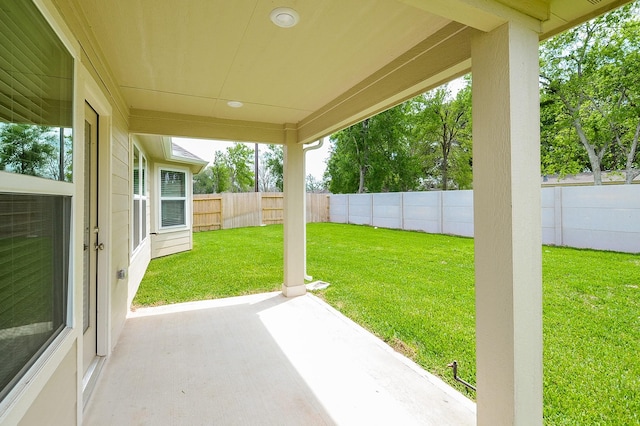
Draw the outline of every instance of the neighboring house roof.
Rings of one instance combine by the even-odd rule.
[[[594,181],[593,172],[586,172],[573,175],[560,176],[558,175],[542,175],[541,180],[542,186],[566,186],[593,185]],[[617,172],[602,172],[602,184],[625,184],[625,177],[624,173],[616,171]],[[640,184],[640,175],[633,180],[633,184]]]
[[[165,160],[176,163],[181,163],[189,166],[194,174],[198,173],[204,169],[207,165],[208,161],[201,158],[182,147],[174,143],[170,137],[164,137],[162,138],[165,155]]]
[[[186,149],[176,144],[172,141],[172,146],[173,156],[191,160],[195,160],[199,162],[207,161],[192,153]]]
[[[142,148],[146,156],[150,159],[157,162],[164,162],[172,164],[179,164],[183,166],[189,167],[192,173],[196,174],[203,170],[207,165],[208,161],[201,158],[173,142],[171,137],[164,137],[152,135],[134,135],[136,141]]]

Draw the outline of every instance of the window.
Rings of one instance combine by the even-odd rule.
[[[67,280],[68,276],[71,196],[28,195],[0,193],[0,301],[0,379],[0,398],[4,397],[48,344],[66,325]]]
[[[147,164],[146,159],[138,147],[134,145],[133,150],[134,155],[133,162],[133,227],[132,250],[134,250],[147,238],[147,204],[148,200],[146,178],[147,180]]]
[[[161,228],[180,226],[187,226],[186,218],[187,214],[186,209],[186,183],[187,177],[185,172],[165,169],[160,169],[160,192]]]
[[[54,180],[72,181],[73,59],[31,1],[18,1],[2,2],[0,9],[0,37],[2,45],[0,52],[0,170],[12,173],[36,176]]]
[[[0,165],[0,401],[8,394],[67,324],[67,313],[71,214],[72,178],[74,60],[32,1],[28,0],[2,1],[0,8]],[[44,178],[35,193],[23,194],[20,190],[22,182],[28,182],[33,191],[33,182],[24,175]],[[6,179],[7,173],[16,175],[14,179]]]

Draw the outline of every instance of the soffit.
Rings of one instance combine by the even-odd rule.
[[[308,142],[391,106],[470,70],[470,40],[477,31],[488,31],[510,20],[517,21],[539,32],[542,38],[628,2],[621,0],[290,0],[285,4],[271,0],[188,0],[179,3],[166,0],[55,0],[82,17],[93,41],[92,49],[108,67],[129,108],[132,132],[282,143],[285,124],[292,123],[299,133],[299,140]],[[278,6],[292,6],[302,17],[297,27],[284,29],[273,26],[268,14]],[[228,100],[243,101],[244,107],[235,110],[227,105]]]
[[[302,17],[295,28],[284,29],[276,27],[269,19],[270,11],[281,4],[268,0],[191,0],[179,3],[166,0],[76,0],[89,24],[130,108],[232,119],[283,123],[299,121],[447,24],[448,20],[387,0],[370,0],[365,3],[359,0],[298,0],[290,3]],[[240,100],[246,105],[241,109],[228,108],[228,100]]]
[[[551,10],[550,19],[543,23],[541,39],[545,39],[566,30],[623,5],[630,2],[632,0],[554,0],[551,5]]]

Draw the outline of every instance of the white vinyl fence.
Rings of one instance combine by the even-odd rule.
[[[607,185],[601,186],[561,187],[541,188],[542,204],[542,235],[544,244],[617,251],[640,254],[640,185]],[[465,236],[473,237],[473,191],[437,191],[432,192],[379,193],[371,194],[334,194],[330,196],[330,222],[346,223]]]

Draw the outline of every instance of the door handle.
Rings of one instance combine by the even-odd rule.
[[[94,247],[94,248],[96,251],[99,250],[104,250],[104,244],[102,243],[96,243]]]

